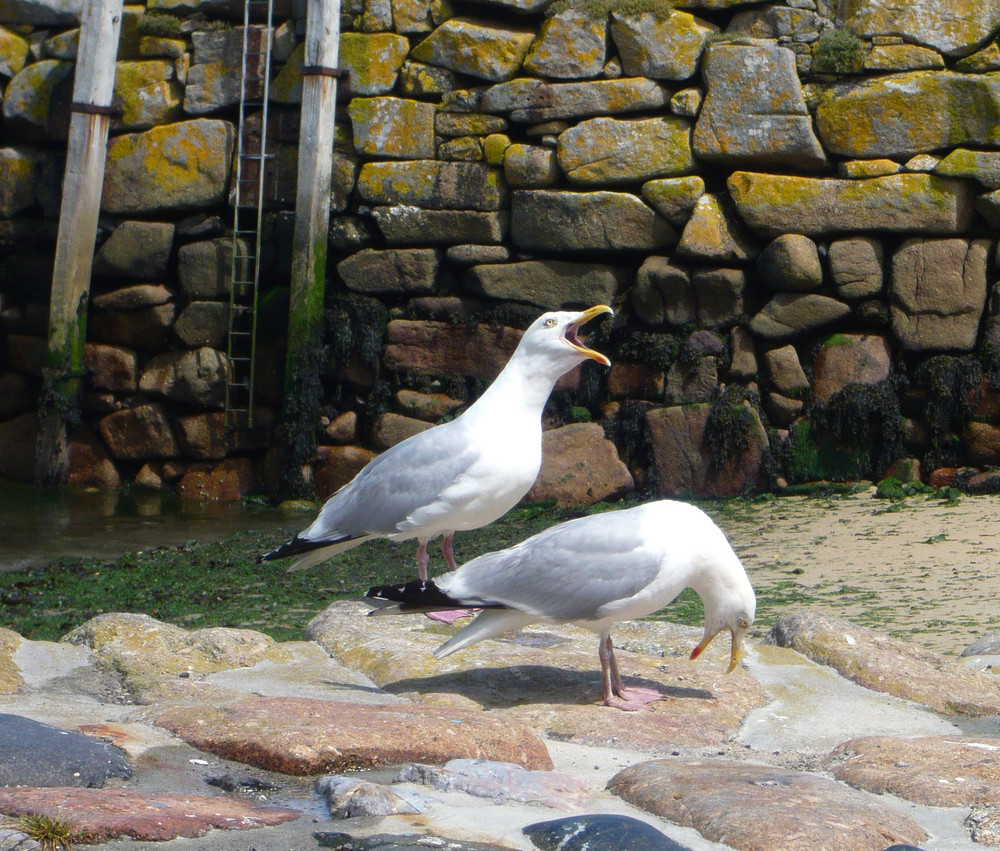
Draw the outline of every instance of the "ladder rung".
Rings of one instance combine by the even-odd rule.
[[[272,66],[273,24],[273,0],[244,0],[240,100],[238,110],[236,177],[233,201],[233,250],[228,331],[230,364],[225,403],[227,422],[231,428],[247,428],[253,425],[253,356],[256,334],[256,303],[261,217],[265,197],[274,190],[264,188],[265,175],[270,179],[276,154],[268,151],[268,112],[267,95]]]

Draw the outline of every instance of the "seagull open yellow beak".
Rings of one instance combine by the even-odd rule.
[[[731,673],[738,666],[742,656],[742,642],[737,636],[736,631],[731,631],[732,638],[730,663],[726,671],[727,674]],[[690,659],[696,659],[708,646],[712,641],[717,633],[706,635],[700,643],[691,652]]]
[[[610,366],[610,360],[604,355],[583,345],[577,336],[577,331],[585,324],[597,316],[607,313],[613,314],[612,308],[606,305],[596,305],[582,312],[577,319],[568,325],[564,334],[565,341],[581,354],[606,366]]]

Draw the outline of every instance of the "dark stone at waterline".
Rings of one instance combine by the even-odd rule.
[[[131,778],[132,772],[125,755],[119,748],[107,743],[96,741],[81,734],[37,722],[28,718],[3,712],[0,716],[0,785],[13,786],[102,788],[108,777]]]
[[[523,833],[529,837],[535,846],[546,851],[687,851],[687,847],[674,841],[648,824],[637,819],[625,816],[600,814],[569,817],[531,824],[523,828]]]

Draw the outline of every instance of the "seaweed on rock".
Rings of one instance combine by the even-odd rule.
[[[375,298],[353,294],[336,295],[329,303],[326,310],[326,334],[331,360],[341,363],[348,363],[355,357],[366,367],[376,370],[381,361],[383,339],[388,318],[388,308]]]
[[[984,374],[980,361],[973,355],[958,356],[943,354],[933,356],[919,364],[913,372],[913,385],[926,393],[927,399],[923,412],[923,420],[928,428],[934,453],[947,453],[950,435],[961,431],[971,414],[970,395],[979,386]]]
[[[851,447],[856,458],[864,462],[857,475],[878,475],[893,461],[905,454],[903,443],[905,434],[896,381],[891,378],[872,384],[850,384],[834,394],[826,406],[814,406],[812,419],[818,427],[829,432],[835,441],[846,447]]]
[[[760,415],[756,412],[759,405],[758,393],[743,385],[727,385],[713,402],[706,423],[706,441],[710,449],[713,467],[720,468],[743,455],[750,446],[755,424],[761,422]]]

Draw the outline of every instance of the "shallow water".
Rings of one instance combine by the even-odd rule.
[[[50,488],[0,481],[0,571],[18,570],[44,564],[63,556],[87,556],[110,558],[157,546],[174,546],[190,541],[208,543],[248,529],[292,529],[297,522],[273,507],[246,508],[242,503],[216,503],[182,500],[173,495],[142,491],[114,492],[66,488]]]

